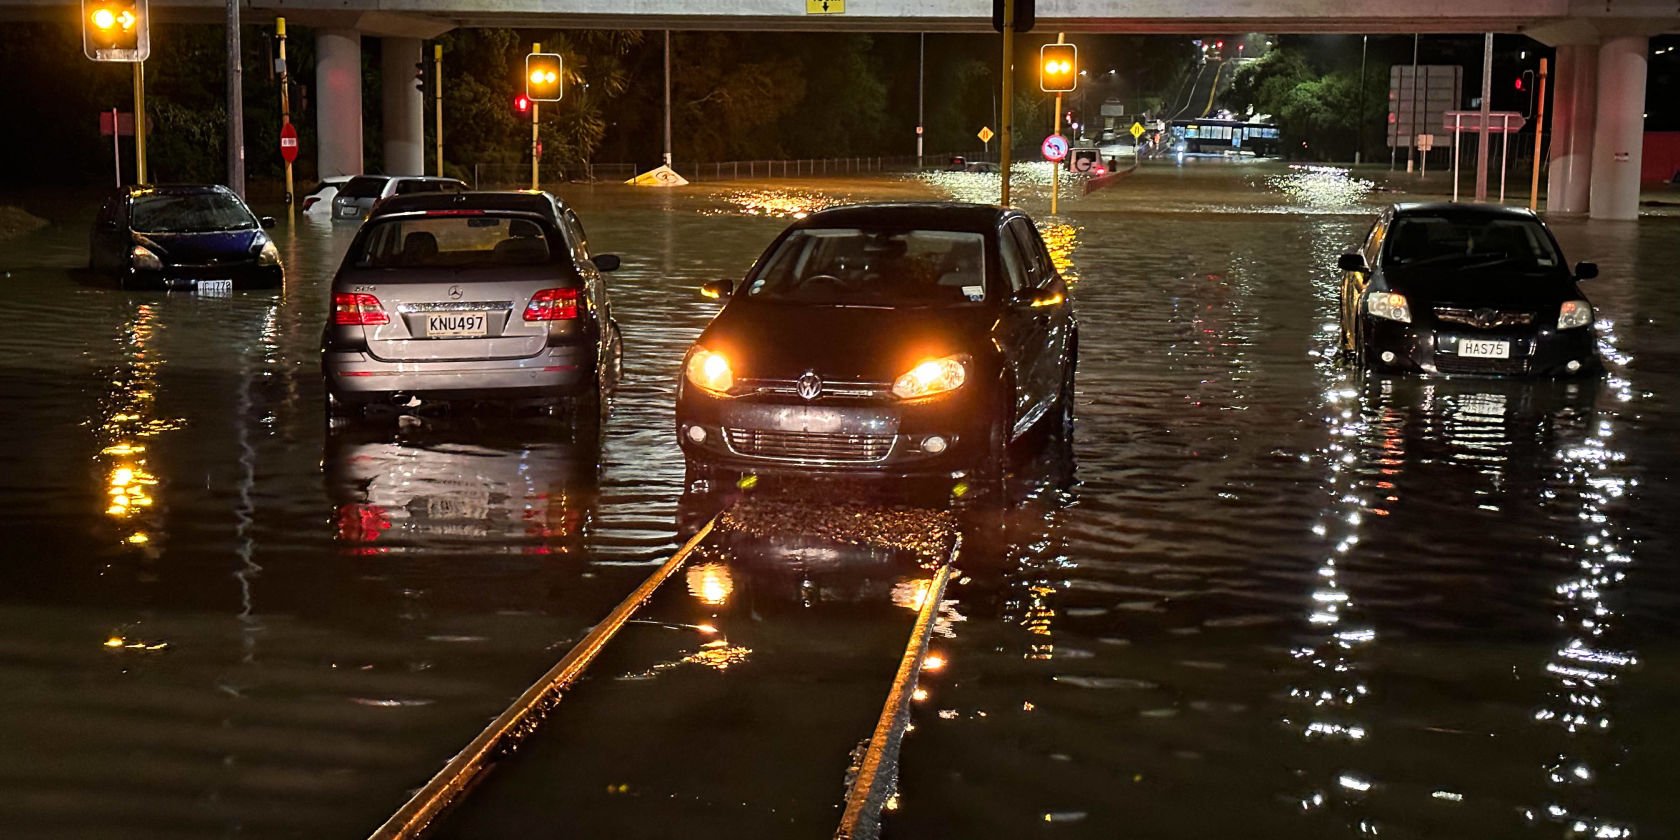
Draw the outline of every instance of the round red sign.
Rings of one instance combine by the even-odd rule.
[[[288,163],[295,162],[298,154],[298,139],[295,127],[292,123],[288,122],[282,126],[280,133],[280,152],[283,159]]]

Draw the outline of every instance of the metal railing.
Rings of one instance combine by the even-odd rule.
[[[678,161],[672,168],[690,182],[808,177],[828,177],[917,171],[915,155],[902,155],[692,162]],[[555,164],[542,164],[540,173],[542,182],[583,181],[605,183],[629,181],[652,168],[633,163],[586,163],[570,168]],[[471,181],[475,189],[524,189],[530,184],[530,163],[516,164],[476,164],[471,167]],[[953,156],[949,154],[923,155],[922,169],[942,169]]]

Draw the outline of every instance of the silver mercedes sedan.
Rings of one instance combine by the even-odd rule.
[[[602,391],[615,380],[622,353],[620,334],[613,319],[604,274],[619,267],[617,255],[590,255],[584,230],[573,209],[547,193],[464,193],[399,196],[382,202],[358,232],[334,278],[322,343],[322,365],[328,426],[380,405],[412,410],[432,402],[447,406],[466,401],[526,402],[546,406],[599,407]]]

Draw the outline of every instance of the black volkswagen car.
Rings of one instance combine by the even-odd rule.
[[[992,206],[953,204],[877,204],[828,209],[797,222],[775,239],[738,288],[728,280],[707,284],[703,292],[729,301],[685,356],[678,394],[675,426],[693,478],[717,471],[856,474],[996,476],[1005,469],[1007,446],[1042,420],[1071,423],[1078,330],[1065,284],[1030,218],[1016,211]]]
[[[1600,371],[1593,308],[1577,285],[1598,275],[1596,264],[1582,262],[1571,271],[1552,233],[1531,211],[1497,206],[1433,203],[1394,205],[1372,225],[1362,247],[1339,258],[1342,348],[1363,367],[1376,371],[1436,374],[1560,376]]]
[[[220,185],[191,185],[169,186],[133,185],[118,190],[107,199],[97,217],[90,241],[90,268],[115,274],[122,288],[148,288],[218,293],[239,289],[280,287],[284,275],[277,247],[264,231],[275,224],[271,217],[257,217],[236,193]]]

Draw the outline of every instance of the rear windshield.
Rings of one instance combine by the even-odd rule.
[[[348,198],[376,198],[381,195],[385,186],[389,179],[384,177],[370,176],[359,176],[352,179],[341,188],[339,195]]]
[[[1522,219],[1438,215],[1407,215],[1397,219],[1388,235],[1384,264],[1391,267],[1415,267],[1425,265],[1466,267],[1482,265],[1534,269],[1548,269],[1561,265],[1560,259],[1546,231],[1538,222]]]
[[[502,266],[537,265],[557,262],[568,252],[558,231],[538,220],[492,215],[449,215],[372,220],[353,246],[349,264],[359,268],[440,268],[469,269]]]
[[[746,289],[747,296],[759,299],[833,305],[925,306],[959,305],[982,302],[986,299],[984,235],[978,233],[937,230],[810,229],[795,231],[784,240]]]
[[[141,196],[134,200],[132,212],[132,227],[135,231],[161,233],[203,232],[252,229],[258,226],[257,221],[241,202],[231,194],[219,192],[190,194]]]
[[[404,195],[434,192],[459,192],[464,191],[464,184],[456,181],[411,179],[399,180],[393,192],[397,195]]]

